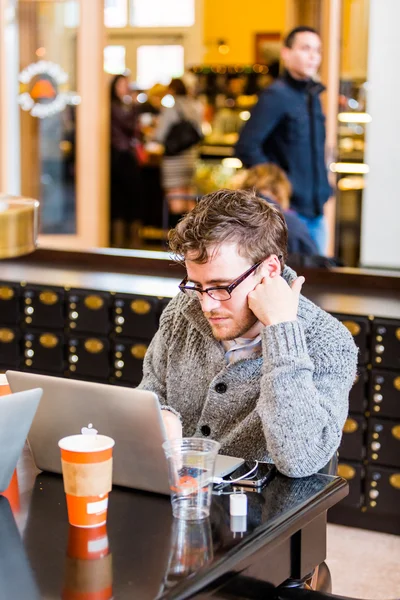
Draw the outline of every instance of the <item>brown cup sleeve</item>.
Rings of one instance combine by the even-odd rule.
[[[82,464],[72,463],[62,460],[62,468],[64,484],[64,489],[67,494],[80,497],[97,496],[103,495],[111,491],[112,487],[112,469],[113,459],[111,458],[108,460],[100,463]]]

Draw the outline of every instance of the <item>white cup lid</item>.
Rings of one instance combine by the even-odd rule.
[[[115,441],[111,437],[103,435],[88,435],[76,434],[78,435],[73,435],[62,438],[58,443],[59,447],[64,450],[74,452],[100,452],[111,448],[115,445]]]

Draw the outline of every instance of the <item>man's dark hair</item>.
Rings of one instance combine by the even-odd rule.
[[[288,48],[292,48],[294,43],[295,38],[298,33],[308,32],[313,33],[319,36],[319,32],[315,29],[311,27],[307,26],[298,26],[290,31],[286,37],[284,41],[284,46]]]

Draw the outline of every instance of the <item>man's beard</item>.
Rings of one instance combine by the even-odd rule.
[[[229,328],[225,330],[223,325],[220,327],[210,324],[214,336],[217,341],[227,341],[236,339],[242,337],[256,324],[258,320],[249,308],[245,315],[238,322],[234,321],[230,318],[227,324]],[[205,313],[206,318],[209,319],[213,317],[216,318],[219,316],[223,317],[224,316],[217,313]]]

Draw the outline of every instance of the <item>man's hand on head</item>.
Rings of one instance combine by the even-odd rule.
[[[160,411],[161,413],[165,428],[168,441],[169,440],[176,439],[182,437],[182,425],[180,419],[174,414],[170,411],[165,409]]]
[[[277,271],[270,274],[266,274],[259,284],[248,295],[248,304],[250,309],[261,323],[266,326],[274,325],[285,322],[296,320],[301,289],[305,280],[303,276],[299,277],[289,286],[287,282],[283,279]]]

